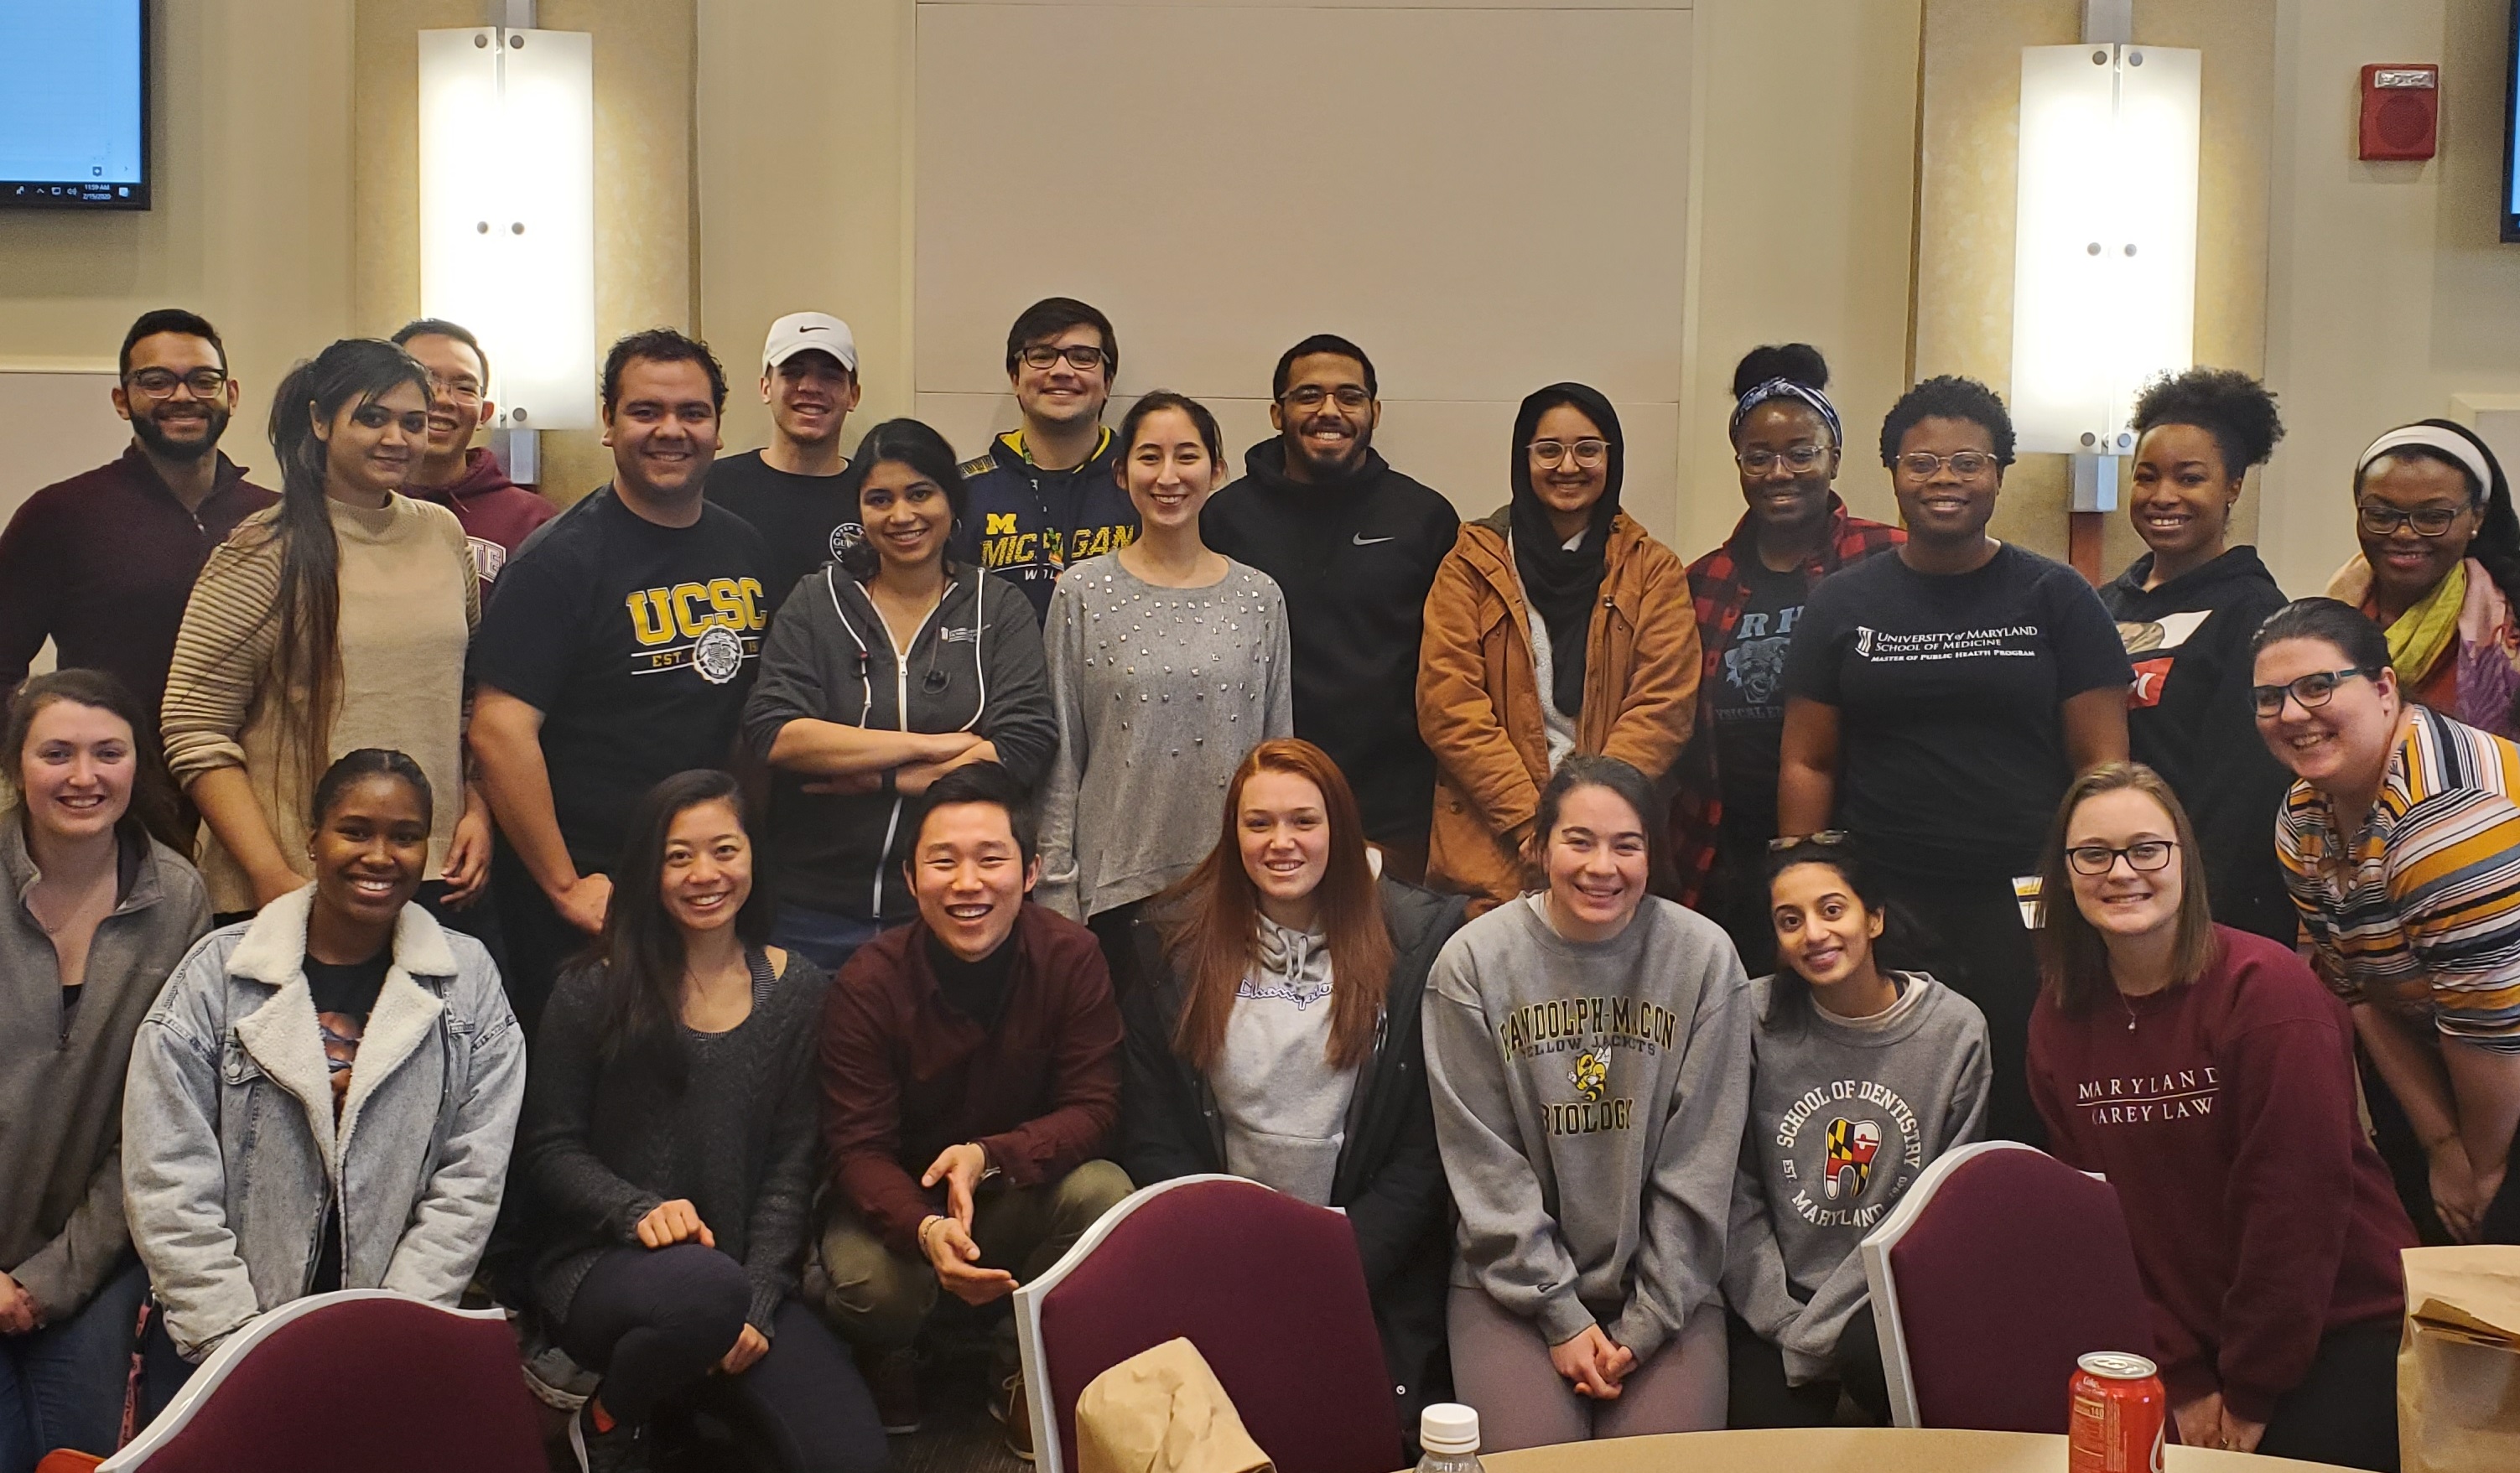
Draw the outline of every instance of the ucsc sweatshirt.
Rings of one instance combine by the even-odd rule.
[[[1427,1069],[1442,1157],[1460,1214],[1454,1284],[1479,1287],[1556,1345],[1597,1324],[1643,1362],[1719,1292],[1749,1075],[1750,989],[1733,947],[1715,923],[1669,901],[1649,897],[1620,935],[1596,943],[1558,937],[1532,897],[1497,908],[1457,932],[1435,961],[1423,1004]]]
[[[1868,1293],[1858,1246],[1933,1160],[1955,1146],[1976,1140],[1983,1131],[1991,1073],[1986,1022],[1975,1004],[1922,972],[1895,974],[1902,994],[1891,1009],[1873,1019],[1838,1019],[1814,1006],[1778,1006],[1775,976],[1754,981],[1749,1120],[1736,1178],[1724,1288],[1732,1307],[1761,1337],[1780,1347],[1788,1379],[1797,1385],[1830,1376],[1839,1338]]]
[[[2082,1016],[2066,1015],[2045,995],[2033,1012],[2028,1050],[2029,1085],[2060,1160],[2104,1175],[2118,1191],[2149,1302],[2162,1376],[2174,1406],[2219,1390],[2232,1413],[2264,1423],[2277,1399],[2301,1384],[2327,1330],[2399,1317],[2404,1305],[2399,1254],[2416,1240],[2386,1169],[2359,1125],[2353,1030],[2344,1008],[2289,948],[2219,924],[2217,958],[2197,981],[2136,999],[2112,994]]]

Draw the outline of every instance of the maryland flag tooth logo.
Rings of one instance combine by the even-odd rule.
[[[1585,1101],[1597,1103],[1600,1101],[1606,1082],[1606,1060],[1591,1050],[1578,1055],[1568,1080]]]
[[[1853,1122],[1841,1117],[1831,1120],[1825,1131],[1826,1159],[1823,1180],[1824,1196],[1831,1200],[1860,1195],[1868,1184],[1870,1168],[1883,1140],[1878,1123],[1868,1120]]]

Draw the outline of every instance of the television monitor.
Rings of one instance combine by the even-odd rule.
[[[2499,195],[2500,240],[2505,243],[2520,243],[2520,86],[2512,85],[2520,82],[2520,9],[2515,9],[2511,22],[2511,42],[2504,108],[2505,151]]]
[[[0,0],[0,57],[7,57],[8,81],[0,86],[0,206],[93,209],[148,209],[150,202],[148,0]]]

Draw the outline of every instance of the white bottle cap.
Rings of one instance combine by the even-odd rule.
[[[1457,1403],[1429,1404],[1421,1412],[1419,1443],[1426,1452],[1457,1453],[1476,1453],[1480,1447],[1479,1417],[1475,1408]]]

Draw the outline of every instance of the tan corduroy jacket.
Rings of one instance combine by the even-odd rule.
[[[1532,880],[1520,852],[1550,770],[1527,606],[1509,550],[1507,509],[1462,526],[1427,596],[1417,697],[1420,733],[1439,764],[1426,881],[1432,887],[1471,896],[1474,914],[1515,897]],[[1601,603],[1591,622],[1582,706],[1576,725],[1576,750],[1625,759],[1659,785],[1689,736],[1695,714],[1702,657],[1683,561],[1622,512],[1608,528]],[[1660,813],[1643,816],[1650,826],[1663,823]]]

